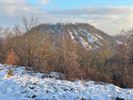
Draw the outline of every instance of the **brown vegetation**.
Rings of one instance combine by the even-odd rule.
[[[56,42],[55,40],[52,36],[46,33],[40,34],[37,33],[32,31],[32,34],[28,35],[24,34],[25,35],[18,34],[22,32],[19,28],[15,28],[14,32],[17,34],[14,36],[7,36],[7,38],[3,41],[5,42],[0,42],[0,62],[3,63],[18,65],[26,66],[28,68],[32,68],[32,70],[42,72],[52,72],[50,71],[62,72],[65,76],[65,78],[70,80],[81,79],[88,79],[98,81],[112,82],[122,87],[133,87],[132,84],[133,80],[132,79],[133,73],[132,75],[133,69],[133,46],[132,48],[133,42],[132,44],[133,39],[129,42],[127,46],[122,46],[118,47],[114,54],[111,49],[106,44],[106,43],[97,51],[90,51],[85,49],[81,46],[71,39],[69,35],[65,35],[62,37],[56,39]],[[32,26],[28,27],[28,23],[24,18],[24,20],[26,31],[29,31]],[[35,22],[29,22],[31,23],[35,23],[37,22],[34,20],[30,20]]]
[[[18,65],[19,63],[19,57],[16,55],[15,50],[14,52],[12,48],[11,47],[10,51],[7,52],[7,55],[5,63],[8,64],[14,65]]]

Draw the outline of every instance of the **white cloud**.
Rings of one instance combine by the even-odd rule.
[[[59,20],[57,21],[68,22],[80,22],[89,23],[106,32],[107,33],[108,33],[112,35],[118,34],[122,29],[127,30],[131,29],[132,27],[133,29],[133,8],[128,6],[112,6],[110,7],[95,7],[85,8],[75,9],[71,9],[59,10],[51,11],[50,14],[54,14],[52,15],[56,16],[56,21]]]
[[[117,6],[107,7],[93,7],[77,9],[68,9],[64,10],[60,9],[51,11],[44,11],[44,4],[45,6],[48,2],[49,4],[49,0],[38,0],[38,3],[35,5],[34,6],[28,3],[27,0],[0,0],[0,25],[10,25],[19,24],[21,21],[22,16],[38,16],[41,21],[42,22],[46,23],[69,22],[76,23],[74,22],[79,22],[89,23],[106,32],[114,35],[115,34],[119,33],[121,29],[125,29],[126,30],[132,28],[133,18],[133,7],[123,6],[115,7]]]
[[[41,6],[46,4],[50,1],[48,0],[38,0],[39,4],[40,5],[36,4],[36,6],[34,6],[28,3],[28,0],[0,0],[0,13],[1,13],[11,16],[22,15],[29,14],[33,13],[40,12],[39,9],[40,11]]]
[[[3,12],[1,13],[8,15],[6,16],[11,16],[15,15],[15,17],[18,13],[22,13],[29,12],[34,8],[30,6],[29,6],[26,0],[1,0],[0,3],[0,12]]]
[[[42,5],[44,5],[50,2],[48,1],[50,0],[39,0]]]

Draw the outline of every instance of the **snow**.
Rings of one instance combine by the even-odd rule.
[[[123,45],[125,43],[122,41],[116,40],[118,41],[116,41],[118,45]]]
[[[95,34],[97,38],[98,36],[98,38],[103,40],[103,39],[100,35],[96,34]]]
[[[78,27],[78,29],[76,29],[72,28],[72,32],[71,30],[69,34],[70,34],[70,35],[73,40],[77,39],[79,42],[80,43],[84,46],[83,47],[89,50],[95,49],[93,50],[100,48],[98,47],[102,46],[102,43],[101,42],[103,39],[101,36],[96,33],[94,34],[89,32],[85,29]]]
[[[71,31],[70,34],[70,35],[73,40],[74,40],[74,37]]]
[[[50,74],[36,73],[28,71],[26,71],[24,67],[16,67],[9,65],[4,65],[0,64],[0,100],[79,100],[83,99],[88,100],[113,100],[118,97],[118,98],[122,98],[126,100],[128,97],[128,100],[133,100],[133,89],[123,89],[112,84],[100,83],[99,83],[92,81],[84,81],[78,80],[73,82],[65,80],[60,80],[56,78],[61,77],[63,77],[63,74],[55,72],[51,72]],[[11,76],[7,75],[9,69],[13,71],[13,75]],[[47,77],[47,76],[51,76],[52,77]]]
[[[84,29],[79,28],[81,29],[79,29],[80,32],[85,34],[87,37],[88,38],[88,42],[92,44],[93,42],[94,44],[95,39],[94,41],[94,37],[93,34],[90,33]]]

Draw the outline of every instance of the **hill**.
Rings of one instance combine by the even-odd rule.
[[[44,34],[47,33],[53,36],[54,38],[55,36],[55,40],[58,40],[56,39],[65,35],[69,35],[71,39],[72,39],[84,47],[88,49],[94,49],[98,48],[104,44],[106,43],[108,44],[112,44],[113,40],[113,38],[107,34],[100,30],[89,24],[82,23],[70,24],[63,24],[60,23],[56,24],[42,24],[38,26],[33,28],[28,32],[25,34],[29,33],[32,34],[32,32],[40,33]]]

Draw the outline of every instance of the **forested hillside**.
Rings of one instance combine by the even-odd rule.
[[[99,30],[88,24],[55,24],[53,25],[43,24],[36,27],[35,28],[36,24],[33,19],[32,25],[25,20],[24,27],[25,25],[25,33],[21,28],[17,27],[12,31],[1,29],[3,33],[9,34],[4,39],[0,38],[0,63],[4,63],[22,66],[25,66],[28,70],[32,70],[36,72],[43,72],[47,73],[52,71],[55,72],[60,72],[65,75],[64,79],[67,79],[72,81],[77,79],[90,80],[106,82],[110,82],[122,87],[133,87],[133,81],[132,76],[133,68],[132,70],[133,64],[133,35],[130,36],[130,40],[126,40],[118,44],[114,38]]]

